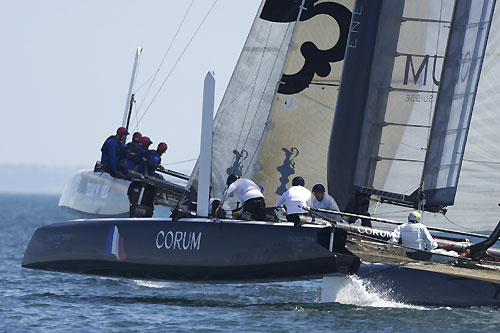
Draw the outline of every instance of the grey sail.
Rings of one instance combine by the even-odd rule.
[[[424,167],[423,182],[426,205],[433,206],[446,206],[453,205],[456,192],[469,129],[483,61],[494,8],[495,1],[462,1],[456,1],[449,39],[445,57],[439,90]]]
[[[494,1],[478,1],[473,11],[468,11],[472,1],[457,0],[429,1],[407,1],[397,0],[371,1],[357,0],[355,6],[329,150],[328,175],[329,188],[342,209],[354,211],[367,209],[370,200],[416,208],[421,200],[417,194],[423,178],[428,210],[437,211],[453,203],[460,169],[461,156],[448,157],[463,151],[494,5]],[[451,77],[456,78],[457,67],[470,62],[464,58],[469,49],[475,58],[464,84],[452,85]],[[443,183],[444,174],[453,181]]]

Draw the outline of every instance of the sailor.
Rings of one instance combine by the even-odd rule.
[[[139,168],[142,161],[142,156],[147,152],[149,147],[152,143],[149,137],[143,135],[139,140],[138,145],[135,149],[130,151],[130,152],[127,156],[126,166],[126,170],[140,171]]]
[[[311,192],[305,187],[305,180],[299,176],[292,179],[292,187],[284,193],[281,196],[277,201],[276,206],[280,206],[285,204],[287,213],[286,217],[288,222],[294,222],[294,226],[298,227],[301,223],[300,216],[308,212],[300,207],[310,207],[311,203]]]
[[[400,225],[395,229],[391,238],[387,243],[385,247],[391,247],[392,245],[399,244],[406,248],[405,249],[409,258],[417,260],[428,260],[432,257],[431,251],[435,250],[438,246],[437,242],[433,238],[424,224],[420,223],[421,217],[420,212],[414,211],[409,214],[407,223]],[[418,252],[411,249],[413,249],[427,252]]]
[[[126,164],[127,159],[130,152],[133,151],[138,151],[140,147],[139,146],[139,141],[141,140],[142,136],[141,132],[135,132],[132,136],[132,141],[123,146],[122,153],[120,157],[123,163]]]
[[[138,167],[139,171],[143,173],[147,176],[151,176],[159,178],[163,178],[154,171],[158,170],[156,169],[164,171],[164,167],[161,164],[161,156],[168,148],[167,144],[161,141],[158,145],[156,150],[144,150],[140,155],[140,163]],[[145,143],[148,147],[150,145],[146,142]]]
[[[222,206],[220,205],[221,201],[220,199],[216,198],[211,198],[210,201],[211,212],[210,216],[214,217],[218,216],[218,210],[222,210],[223,214],[222,214],[225,218],[229,219],[233,218],[232,211],[226,201]]]
[[[325,191],[325,187],[321,184],[317,184],[312,187],[312,192],[314,196],[313,203],[314,208],[330,210],[336,211],[340,211],[339,207],[334,198]],[[337,214],[324,214],[327,215],[336,221],[340,221],[340,216]]]
[[[102,154],[100,163],[102,164],[103,169],[107,172],[112,176],[116,178],[125,178],[123,173],[117,170],[117,166],[119,158],[121,154],[122,147],[126,140],[127,135],[129,134],[126,128],[122,127],[119,127],[116,132],[116,135],[109,136],[102,145],[101,150]]]
[[[147,160],[147,167],[149,175],[154,175],[158,177],[162,177],[154,172],[158,170],[164,171],[165,169],[161,164],[161,158],[162,154],[164,154],[168,148],[167,144],[163,142],[160,142],[157,147],[157,149],[150,154],[148,159]]]
[[[369,217],[371,216],[369,212],[370,200],[369,195],[357,191],[351,201],[347,206],[346,211],[357,215],[361,215]],[[361,218],[361,226],[372,227],[371,219],[366,218]],[[351,217],[347,219],[347,223],[355,223],[360,217]]]
[[[266,206],[264,197],[260,189],[252,180],[241,178],[234,174],[232,174],[227,177],[227,185],[228,187],[225,192],[225,196],[229,196],[233,194],[243,203],[243,213],[246,212],[249,214],[251,219],[259,221],[266,221]]]

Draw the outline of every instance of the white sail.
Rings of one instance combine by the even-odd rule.
[[[298,23],[282,78],[272,108],[255,169],[254,180],[264,188],[264,193],[269,203],[273,202],[291,186],[292,177],[301,176],[306,180],[306,187],[310,188],[316,183],[326,184],[326,177],[328,146],[342,70],[345,50],[352,13],[353,1],[318,1],[314,3],[308,1]]]
[[[293,28],[295,21],[286,23],[268,21],[260,17],[265,4],[264,0],[259,9],[225,93],[214,120],[212,159],[212,196],[220,197],[226,186],[226,179],[229,174],[247,175],[251,157],[255,156],[272,102],[276,85],[280,78]],[[198,163],[193,170],[189,186],[197,186]],[[282,13],[286,15],[286,10]]]
[[[330,1],[304,0],[282,1],[268,0],[262,2],[214,121],[212,183],[212,195],[219,198],[225,188],[227,176],[232,173],[253,179],[264,188],[264,194],[269,203],[275,201],[278,193],[283,193],[293,174],[303,176],[311,186],[315,183],[326,183],[326,172],[328,143],[347,38],[353,0]],[[190,184],[196,186],[197,164],[192,174]]]

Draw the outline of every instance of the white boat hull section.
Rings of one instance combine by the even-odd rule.
[[[131,182],[126,180],[116,179],[106,173],[96,172],[90,169],[85,169],[77,172],[73,175],[62,194],[59,202],[59,206],[65,207],[85,213],[106,216],[115,216],[129,213],[129,202],[127,192],[129,186]]]

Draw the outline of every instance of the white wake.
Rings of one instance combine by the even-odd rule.
[[[424,309],[424,308],[410,305],[400,302],[395,301],[390,299],[389,295],[375,290],[364,283],[361,279],[354,275],[333,275],[323,277],[321,289],[321,302],[334,302],[351,305],[372,307],[389,308],[401,308]]]

